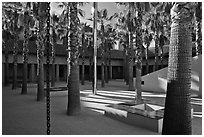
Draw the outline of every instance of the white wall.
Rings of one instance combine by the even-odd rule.
[[[144,81],[144,85],[142,85],[142,89],[145,91],[162,92],[166,92],[167,86],[167,73],[168,69],[167,67],[162,69],[149,74],[142,77],[142,81]],[[192,59],[192,69],[191,84],[191,88],[194,93],[198,93],[199,91],[199,85],[200,87],[202,86],[202,82],[199,82],[199,71],[201,74],[202,70],[202,55],[200,55],[199,58],[197,56]]]

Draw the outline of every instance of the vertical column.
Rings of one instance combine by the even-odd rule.
[[[2,86],[6,85],[5,84],[5,65],[7,64],[3,63],[2,64]]]
[[[112,77],[112,65],[108,66],[111,68],[108,69],[110,69],[109,71],[110,75],[109,73],[110,79],[111,81]]]
[[[56,64],[56,81],[59,81],[59,64]]]
[[[30,75],[30,82],[32,82],[33,84],[34,80],[35,72],[34,68],[35,68],[34,64],[31,64]]]
[[[63,78],[66,82],[67,80],[67,65],[63,65],[64,74],[64,78]]]

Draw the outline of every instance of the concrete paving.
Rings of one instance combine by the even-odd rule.
[[[158,133],[145,129],[127,124],[107,117],[103,115],[105,106],[109,104],[119,103],[129,101],[133,101],[135,95],[134,91],[127,91],[128,88],[123,81],[119,80],[115,80],[110,82],[103,88],[101,88],[100,83],[98,81],[98,88],[97,95],[92,95],[91,87],[91,83],[86,80],[85,85],[80,85],[81,97],[81,114],[74,116],[66,116],[67,98],[67,91],[63,91],[51,92],[51,134],[54,135],[159,135]],[[20,95],[21,87],[15,90],[11,90],[11,87],[2,87],[2,135],[42,135],[46,134],[46,101],[38,102],[36,100],[36,84],[28,84],[28,95]],[[202,135],[202,112],[198,112],[193,119],[192,123],[193,131],[194,135]],[[147,92],[142,93],[143,98],[155,101],[163,105],[165,101],[165,94],[158,94]],[[66,86],[66,83],[60,82],[55,84],[58,86]]]

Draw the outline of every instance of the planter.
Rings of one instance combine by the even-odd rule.
[[[156,132],[161,133],[162,130],[163,116],[164,107],[152,104],[146,103],[140,103],[136,104],[132,103],[120,103],[122,104],[118,104],[110,105],[106,106],[105,111],[105,116],[112,117],[110,118],[116,119],[129,124],[134,125],[139,127],[148,129]]]

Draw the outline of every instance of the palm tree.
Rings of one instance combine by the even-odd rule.
[[[33,19],[32,21],[32,17],[30,11],[31,7],[31,3],[29,2],[25,3],[23,3],[24,7],[23,5],[24,12],[23,15],[23,19],[22,23],[24,26],[24,36],[23,51],[23,76],[22,89],[21,94],[27,94],[27,70],[28,54],[28,43],[30,35],[29,32],[30,31],[29,28],[34,26],[32,25],[34,21]]]
[[[45,45],[45,22],[44,18],[46,17],[46,11],[47,3],[43,2],[39,2],[34,4],[34,11],[37,11],[34,14],[36,19],[37,35],[37,39],[36,43],[37,47],[37,51],[38,69],[37,74],[38,80],[37,97],[37,101],[41,101],[43,100],[45,96],[44,85],[44,66],[43,60],[45,47],[44,43]]]
[[[133,81],[133,55],[134,57],[133,52],[133,34],[135,26],[134,28],[133,25],[134,19],[133,13],[134,8],[134,4],[133,2],[125,3],[120,2],[120,3],[117,4],[120,5],[124,5],[128,7],[128,10],[126,14],[122,13],[118,14],[115,14],[115,17],[119,17],[118,19],[118,23],[119,23],[121,28],[126,32],[127,32],[129,37],[128,40],[128,51],[127,49],[128,55],[128,75],[129,73],[128,78],[129,76],[128,81],[129,86],[128,90],[132,90],[132,91],[134,90]]]
[[[104,35],[105,41],[105,54],[106,52],[105,61],[105,80],[107,84],[109,79],[110,81],[112,78],[112,74],[111,76],[112,72],[111,59],[111,49],[112,49],[114,44],[116,44],[116,40],[118,40],[117,38],[117,34],[116,29],[112,28],[114,27],[109,24],[108,23],[105,27],[105,31]],[[108,74],[108,62],[109,64],[109,77]]]
[[[9,70],[8,72],[9,68],[8,59],[9,56],[8,51],[8,47],[5,45],[7,45],[7,41],[11,40],[11,35],[9,31],[8,32],[7,28],[3,28],[2,33],[2,41],[3,39],[2,44],[4,50],[5,58],[5,81],[4,86],[9,86]],[[4,21],[2,24],[6,25],[5,24]]]
[[[128,47],[128,37],[129,39],[128,33],[125,32],[127,31],[123,31],[119,30],[117,33],[117,36],[119,40],[119,46],[120,44],[123,48],[123,55],[124,59],[123,60],[124,64],[122,65],[124,65],[123,69],[124,67],[123,76],[125,81],[128,86],[128,73],[129,75],[128,70],[128,63],[127,59],[128,55],[127,53]],[[116,26],[121,27],[120,25],[116,24]]]
[[[2,7],[2,41],[3,39],[2,44],[4,50],[5,60],[5,81],[4,85],[7,86],[9,85],[9,63],[8,65],[9,53],[7,43],[7,41],[9,41],[13,39],[13,36],[11,30],[12,32],[11,28],[12,30],[11,26],[12,28],[12,22],[10,21],[10,17],[11,18],[13,14],[10,8],[9,9],[7,3],[1,3],[3,4]]]
[[[70,42],[70,53],[71,51],[70,62],[71,67],[70,70],[70,74],[68,78],[68,99],[67,114],[69,115],[73,115],[79,112],[80,110],[80,102],[79,83],[79,69],[78,62],[79,52],[78,47],[79,49],[79,44],[78,35],[79,29],[78,27],[80,22],[78,16],[78,12],[77,7],[78,3],[74,2],[72,2],[68,4],[69,8],[69,12],[70,24],[69,28],[70,30],[70,36],[69,34]]]
[[[99,33],[99,37],[101,40],[100,48],[101,50],[101,87],[104,87],[105,85],[105,79],[108,78],[104,76],[107,75],[107,68],[105,68],[105,63],[106,59],[107,59],[105,54],[106,54],[105,52],[106,48],[105,41],[106,43],[105,38],[105,26],[108,25],[104,23],[107,22],[111,20],[112,20],[112,19],[115,15],[108,16],[108,12],[107,9],[103,9],[99,11],[97,11],[97,22],[101,23],[100,24],[100,28],[101,26]],[[92,17],[91,19],[89,19],[87,20],[93,21]],[[106,71],[106,75],[105,73]]]
[[[82,47],[81,48],[82,64],[82,71],[81,80],[81,84],[84,85],[84,71],[85,57],[85,51],[87,46],[87,42],[86,35],[87,27],[88,27],[90,26],[86,24],[88,23],[81,23],[80,25],[81,29],[80,27],[81,31],[82,35],[81,33],[82,38],[81,36],[82,39],[81,40]]]
[[[18,21],[19,13],[17,13],[21,10],[21,6],[22,6],[20,2],[4,2],[3,5],[3,22],[6,23],[7,28],[10,32],[13,37],[14,42],[13,51],[13,76],[12,89],[16,89],[17,87],[17,63],[18,47],[18,33],[21,29],[18,25]]]
[[[89,59],[89,81],[93,81],[93,73],[92,69],[93,63],[93,48],[92,44],[93,46],[92,41],[92,37],[91,39],[92,36],[93,35],[89,36],[88,37],[88,50],[90,54]]]
[[[54,87],[55,85],[55,48],[57,39],[57,35],[55,31],[56,29],[57,31],[59,18],[56,14],[53,14],[51,17],[51,21],[52,35],[52,49],[51,53],[52,51],[51,55],[52,63],[52,67],[51,82],[51,86]]]
[[[103,9],[99,11],[98,11],[97,15],[98,15],[97,19],[98,19],[97,21],[101,24],[100,35],[99,35],[101,38],[101,87],[104,87],[105,85],[105,67],[104,69],[105,65],[105,59],[106,61],[105,54],[105,37],[104,39],[105,33],[105,29],[104,22],[107,21],[111,20],[112,18],[113,17],[108,17],[108,14],[107,9]],[[107,74],[107,71],[106,72]]]
[[[82,16],[84,16],[84,12],[76,7],[83,5],[83,3],[69,2],[61,2],[58,6],[64,9],[61,15],[60,14],[60,19],[59,24],[60,22],[61,28],[59,29],[61,32],[61,34],[65,41],[62,43],[67,44],[67,72],[67,78],[68,96],[67,115],[74,115],[80,112],[80,101],[79,82],[79,68],[78,59],[80,54],[79,53],[79,27],[80,21],[78,17],[78,14]]]
[[[190,8],[188,3],[174,3],[174,4],[171,10],[171,17],[172,21],[171,30],[171,34],[169,52],[168,76],[167,91],[164,114],[162,134],[192,134],[191,109],[191,98],[190,94],[191,84],[191,67],[192,53],[191,38],[189,30],[189,25],[192,19],[192,13],[190,12]]]
[[[162,19],[161,20],[161,16],[160,12],[157,12],[157,8],[159,7],[159,4],[151,3],[152,11],[153,12],[149,12],[149,16],[146,22],[146,25],[149,25],[150,30],[154,33],[153,40],[154,38],[155,44],[155,62],[154,71],[158,70],[159,52],[159,33],[163,31],[163,27],[164,23]]]
[[[142,65],[142,47],[143,43],[142,34],[142,20],[143,22],[142,15],[143,15],[145,10],[147,10],[145,5],[149,3],[144,4],[146,3],[139,3],[139,2],[135,4],[135,8],[137,12],[136,19],[135,18],[136,26],[137,26],[136,29],[136,42],[135,40],[136,44],[135,60],[136,70],[136,81],[135,86],[136,84],[135,90],[137,94],[136,97],[137,101],[142,101],[142,96],[141,81]]]
[[[27,66],[28,56],[27,58],[28,54],[28,39],[29,35],[28,37],[29,33],[28,35],[29,31],[28,33],[29,29],[29,24],[28,19],[29,15],[28,12],[24,12],[24,21],[25,25],[24,32],[24,36],[23,51],[23,76],[22,89],[21,94],[27,94]]]

